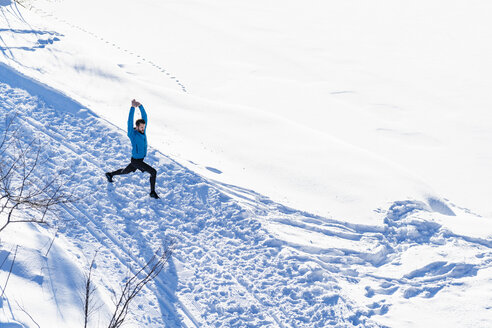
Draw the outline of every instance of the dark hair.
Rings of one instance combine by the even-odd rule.
[[[136,125],[137,127],[141,124],[146,124],[145,120],[141,119],[139,119],[136,121]]]

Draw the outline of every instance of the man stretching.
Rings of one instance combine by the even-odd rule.
[[[105,174],[109,182],[113,182],[113,176],[135,172],[137,169],[141,171],[150,173],[150,185],[151,189],[150,196],[157,199],[159,198],[155,190],[156,175],[157,171],[149,165],[143,161],[147,153],[147,145],[146,130],[147,116],[144,107],[133,98],[129,114],[128,123],[128,137],[130,138],[132,145],[132,152],[131,163],[126,168],[117,170],[113,172],[109,172]],[[139,107],[141,113],[142,119],[138,119],[136,122],[136,126],[134,129],[133,124],[135,107]]]

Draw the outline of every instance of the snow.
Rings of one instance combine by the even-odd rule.
[[[47,176],[62,168],[71,168],[74,189],[83,199],[61,210],[62,220],[52,219],[50,227],[13,223],[2,235],[0,260],[11,261],[13,247],[21,245],[5,295],[0,302],[0,326],[14,327],[64,327],[81,326],[80,284],[94,251],[99,250],[96,273],[99,301],[103,306],[92,324],[104,325],[112,308],[111,293],[119,288],[121,281],[166,243],[176,239],[177,248],[166,270],[139,296],[131,310],[130,327],[325,327],[329,326],[392,327],[443,325],[453,327],[486,327],[490,321],[492,238],[490,219],[492,138],[487,77],[492,73],[490,37],[489,4],[480,1],[464,2],[345,1],[341,3],[278,1],[259,2],[145,1],[28,1],[14,2],[0,1],[0,119],[17,112],[25,143],[33,136],[43,141],[43,156],[49,160],[38,174]],[[148,112],[149,153],[146,161],[157,169],[159,201],[148,198],[148,176],[140,173],[115,177],[115,183],[108,185],[103,172],[125,167],[131,150],[125,131],[130,99],[141,100]],[[44,253],[57,227],[61,227],[48,257]],[[0,270],[0,284],[6,280],[7,264]]]

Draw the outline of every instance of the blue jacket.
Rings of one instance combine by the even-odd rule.
[[[139,107],[141,113],[142,119],[146,122],[145,129],[143,134],[138,131],[134,126],[134,114],[135,108],[132,106],[130,109],[128,121],[128,137],[130,138],[132,145],[132,157],[136,159],[142,159],[146,156],[147,152],[147,145],[146,130],[148,122],[146,113],[142,104]]]

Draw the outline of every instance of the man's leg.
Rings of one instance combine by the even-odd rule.
[[[123,169],[119,169],[115,171],[106,173],[106,175],[108,179],[109,182],[113,182],[112,177],[116,175],[129,174],[127,173],[135,172],[137,169],[131,162],[128,166]]]
[[[148,164],[142,161],[134,161],[136,162],[132,162],[135,167],[143,172],[147,172],[150,173],[150,181],[151,193],[155,193],[155,189],[156,177],[157,171],[152,167]]]

